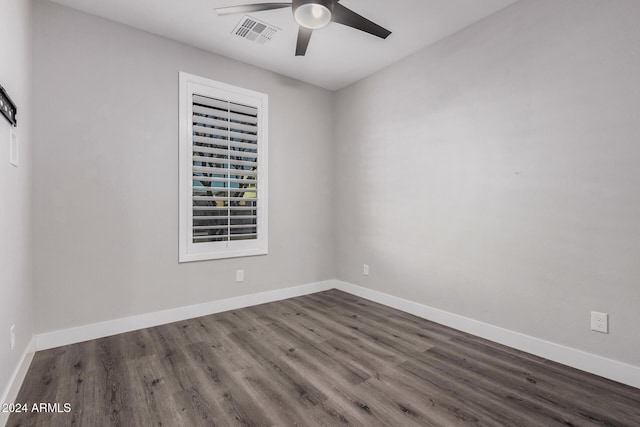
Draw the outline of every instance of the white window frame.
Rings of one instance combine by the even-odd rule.
[[[179,76],[179,184],[179,262],[187,262],[262,255],[268,255],[268,95],[180,71]],[[192,210],[193,174],[192,132],[193,122],[192,118],[193,110],[192,96],[196,94],[254,107],[258,108],[258,123],[257,192],[258,196],[257,209],[257,239],[215,242],[193,243]]]

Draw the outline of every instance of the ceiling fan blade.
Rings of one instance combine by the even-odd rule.
[[[250,4],[234,6],[218,8],[213,10],[219,15],[226,15],[243,13],[256,12],[291,7],[291,3],[261,3],[257,4]]]
[[[392,32],[380,26],[356,13],[336,2],[332,14],[332,22],[336,22],[368,33],[381,38],[386,39]]]
[[[299,29],[296,48],[296,56],[305,56],[307,49],[313,30],[300,26],[299,25]]]

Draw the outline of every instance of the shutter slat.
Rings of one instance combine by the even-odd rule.
[[[245,220],[249,219],[253,220],[257,219],[257,215],[233,215],[231,216],[221,215],[219,216],[194,216],[193,219],[198,221],[223,220],[229,220],[227,219],[236,220]]]
[[[202,231],[205,230],[221,230],[231,228],[229,229],[251,228],[255,228],[257,224],[247,224],[245,225],[232,225],[226,226],[228,225],[212,226],[194,226],[194,230]]]
[[[212,196],[192,196],[192,200],[197,201],[238,201],[255,202],[258,200],[257,197],[232,197]]]
[[[192,149],[193,152],[214,154],[218,154],[227,156],[230,155],[233,157],[242,157],[257,158],[257,153],[243,151],[213,148],[201,146],[193,146]]]
[[[252,116],[256,116],[257,114],[257,108],[243,105],[231,102],[229,105],[230,105],[230,111],[239,113]]]
[[[233,234],[233,232],[230,236],[232,241],[233,240],[248,240],[249,238],[253,239],[255,239],[257,238],[257,234],[253,233],[254,234]]]
[[[200,95],[195,95],[194,93],[193,98],[193,104],[200,104],[215,108],[220,109],[224,111],[229,111],[229,103],[226,101],[219,100],[212,98],[205,97]]]
[[[216,161],[199,162],[197,163],[201,163],[198,165],[193,166],[195,167],[202,167],[213,168],[222,170],[226,171],[229,170],[229,164],[225,163],[223,159],[219,160],[221,161],[215,162]]]
[[[194,125],[192,128],[194,133],[199,133],[209,135],[222,137],[219,139],[224,139],[226,140],[229,135],[229,131],[227,130],[208,127],[198,125]]]
[[[257,151],[258,147],[256,143],[246,143],[234,141],[229,141],[225,139],[193,135],[193,141],[199,143],[211,145],[217,145],[227,147],[229,146],[239,148],[243,148]]]
[[[223,156],[228,157],[229,151],[228,149],[223,149],[207,147],[199,146],[193,146],[192,149],[194,155],[199,155],[205,153],[210,154],[214,154]]]
[[[218,174],[236,176],[257,176],[257,171],[241,170],[237,169],[219,168],[202,166],[198,166],[194,165],[193,168],[194,171],[199,172],[213,174]]]
[[[257,188],[241,188],[219,187],[210,187],[198,186],[194,186],[192,191],[211,192],[229,192],[233,193],[238,192],[246,193],[251,192],[257,192]]]
[[[231,120],[234,124],[237,122],[242,122],[247,125],[255,128],[258,122],[257,117],[248,116],[234,113],[230,113],[226,111],[217,110],[205,107],[194,105],[193,108],[193,112],[199,114],[212,117],[216,117],[222,119],[226,121]]]
[[[224,234],[226,235],[216,235],[196,236],[194,234],[193,238],[194,242],[197,241],[201,242],[212,241],[229,241],[228,235]]]
[[[226,119],[221,119],[213,118],[202,115],[194,114],[193,117],[193,124],[204,124],[214,126],[221,128],[226,131],[227,129],[231,128],[232,131],[244,131],[255,134],[257,130],[256,126],[254,125],[230,122]]]
[[[196,161],[210,163],[223,164],[221,163],[243,166],[247,166],[256,167],[258,162],[252,161],[246,161],[231,159],[223,159],[216,157],[211,157],[194,155],[192,160]]]
[[[226,210],[235,211],[245,211],[256,210],[259,209],[255,206],[233,206],[229,207],[223,206],[224,207],[216,206],[193,206],[193,211],[228,211]]]
[[[229,127],[229,123],[228,120],[218,119],[213,118],[201,115],[193,114],[193,124],[205,124],[222,128],[226,131]],[[253,129],[250,126],[249,129]]]
[[[218,157],[214,157],[204,156],[194,155],[193,157],[193,161],[209,163],[224,164],[228,164],[229,160],[227,159],[223,159]]]
[[[194,181],[207,182],[217,182],[226,183],[226,182],[242,184],[251,184],[255,185],[258,181],[254,179],[239,179],[233,178],[229,179],[222,177],[212,177],[198,176],[196,175],[192,177]]]
[[[209,135],[219,136],[224,138],[228,137],[238,139],[249,141],[257,141],[257,135],[253,134],[230,131],[224,129],[220,129],[193,124],[193,132]]]
[[[253,116],[257,115],[257,109],[254,107],[245,106],[243,105],[220,100],[199,95],[194,95],[193,100],[194,104],[199,104],[227,111],[228,110],[235,112]]]
[[[222,168],[217,168],[198,166],[193,166],[193,170],[196,172],[200,172],[214,174],[226,175],[229,170],[230,169]]]
[[[248,161],[242,160],[230,159],[229,158],[228,163],[232,165],[245,166],[249,166],[255,168],[257,168],[257,161]]]

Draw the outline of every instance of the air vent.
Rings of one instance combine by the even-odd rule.
[[[240,21],[233,31],[233,34],[259,44],[264,44],[272,39],[272,38],[280,29],[264,22],[249,16],[244,16]]]

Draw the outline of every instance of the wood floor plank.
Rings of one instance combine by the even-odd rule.
[[[127,361],[128,373],[131,379],[131,396],[133,403],[133,417],[136,425],[150,425],[160,426],[164,425],[179,426],[187,426],[185,420],[177,415],[176,407],[172,403],[172,391],[164,378],[164,373],[155,355],[151,355]]]
[[[501,396],[497,399],[493,396],[487,400],[486,391],[476,385],[469,387],[467,383],[455,381],[450,374],[423,364],[419,364],[413,361],[407,361],[397,367],[396,375],[398,379],[405,382],[407,390],[424,397],[426,405],[435,409],[443,407],[457,415],[457,408],[462,408],[467,415],[463,415],[462,419],[476,420],[471,424],[532,426],[538,425],[532,417],[525,411],[514,409]]]
[[[152,338],[148,329],[144,329],[122,334],[123,341],[128,344],[124,347],[124,355],[127,360],[142,358],[153,354]]]
[[[438,393],[433,389],[419,388],[420,392],[406,393],[407,387],[407,377],[400,385],[394,378],[400,377],[397,368],[386,372],[360,386],[361,391],[365,396],[374,392],[387,397],[388,402],[385,406],[386,410],[391,412],[398,419],[403,419],[403,424],[410,422],[419,425],[445,425],[449,426],[462,425],[472,425],[483,424],[480,417],[475,415],[468,405],[461,404],[444,393]]]
[[[376,377],[378,373],[385,370],[390,366],[396,365],[406,360],[405,356],[391,354],[385,351],[376,352],[375,350],[358,342],[349,341],[336,337],[319,343],[314,345],[325,351],[334,354],[337,360],[349,361],[368,373],[370,377]]]
[[[447,361],[464,368],[468,377],[470,373],[476,373],[495,379],[502,389],[511,391],[522,396],[528,396],[537,400],[545,405],[557,408],[561,411],[571,409],[578,412],[579,416],[575,421],[580,425],[596,422],[600,425],[624,425],[624,418],[640,418],[640,405],[635,401],[622,401],[618,399],[613,399],[607,402],[606,408],[601,408],[600,389],[590,386],[589,382],[584,381],[578,384],[573,384],[567,381],[558,381],[559,377],[555,375],[550,375],[546,370],[544,364],[535,364],[526,359],[513,357],[498,358],[490,353],[479,352],[478,349],[466,349],[475,356],[468,358],[461,358],[454,348],[443,348],[431,349],[427,354],[436,356],[443,361]]]
[[[278,302],[201,317],[39,352],[35,355],[16,402],[71,404],[71,411],[13,413],[7,426],[236,426],[356,426],[360,427],[405,426],[640,426],[640,390],[601,378],[336,290],[332,290]]]
[[[418,334],[399,326],[372,319],[364,312],[354,310],[339,305],[331,308],[329,312],[348,325],[359,325],[358,327],[363,328],[372,329],[394,340],[396,349],[398,345],[403,345],[410,349],[411,352],[416,351],[423,351],[433,347],[437,342],[423,335]]]
[[[65,347],[65,352],[60,359],[60,370],[67,373],[61,377],[61,382],[57,390],[55,401],[62,404],[72,402],[77,402],[77,404],[71,407],[71,424],[79,424],[82,422],[88,423],[94,420],[95,416],[90,411],[86,411],[86,407],[92,405],[96,400],[96,390],[95,383],[96,379],[95,350],[95,341],[90,341]],[[55,417],[51,420],[53,424],[64,425],[68,423],[68,415],[58,415],[57,423]]]
[[[318,389],[302,372],[292,369],[290,365],[282,358],[277,356],[267,340],[258,342],[249,332],[241,332],[232,334],[232,338],[239,344],[243,345],[245,350],[256,360],[256,366],[260,367],[272,377],[282,388],[287,390],[289,396],[296,399],[306,406],[313,406],[327,399],[327,396]]]
[[[187,350],[188,356],[191,360],[191,366],[198,368],[199,378],[209,384],[213,397],[234,425],[249,426],[266,426],[271,425],[258,404],[252,400],[246,389],[233,374],[235,370],[234,365],[228,362],[217,353],[210,351],[210,345],[200,342],[189,346]]]
[[[95,384],[97,415],[103,422],[113,426],[122,426],[127,425],[133,414],[131,405],[132,401],[130,394],[130,379],[127,374],[125,354],[125,343],[121,334],[97,340],[96,345],[96,379]]]
[[[330,416],[334,418],[330,425],[337,423],[342,424],[357,425],[362,422],[366,425],[371,425],[371,420],[362,420],[363,408],[368,407],[362,402],[362,398],[354,393],[353,385],[363,382],[370,377],[366,372],[338,358],[333,358],[331,353],[321,350],[316,342],[306,344],[290,337],[286,344],[270,334],[270,338],[263,341],[272,353],[271,354],[287,365],[289,370],[299,372],[311,381],[318,390],[328,396],[332,395],[334,399],[330,401],[326,399],[316,404],[313,410],[317,416]],[[264,328],[277,328],[278,324],[274,323]]]
[[[559,422],[567,425],[574,424],[579,419],[573,414],[562,412],[562,408],[555,405],[549,405],[547,400],[539,395],[535,398],[522,387],[513,385],[515,380],[508,376],[493,377],[489,375],[483,375],[460,366],[446,358],[440,357],[432,351],[426,352],[428,358],[414,363],[414,361],[406,362],[402,367],[417,375],[422,372],[431,379],[441,379],[440,384],[444,387],[450,387],[450,390],[458,390],[459,385],[464,386],[461,390],[465,393],[481,392],[483,394],[475,396],[475,400],[482,402],[485,407],[489,407],[491,403],[501,406],[502,411],[511,413],[510,418],[520,415],[525,416],[527,420],[533,420],[537,424],[546,424],[550,425]]]
[[[394,341],[393,337],[389,337],[377,332],[375,327],[368,327],[361,328],[358,323],[348,319],[338,319],[325,307],[315,307],[306,303],[300,305],[299,310],[304,313],[316,323],[316,327],[324,330],[330,333],[334,336],[352,342],[356,342],[362,347],[364,351],[371,351],[375,353],[385,352],[390,355],[404,360],[408,357],[414,356],[419,357],[421,352],[417,349],[406,346],[399,342]],[[411,356],[406,355],[407,351]]]

